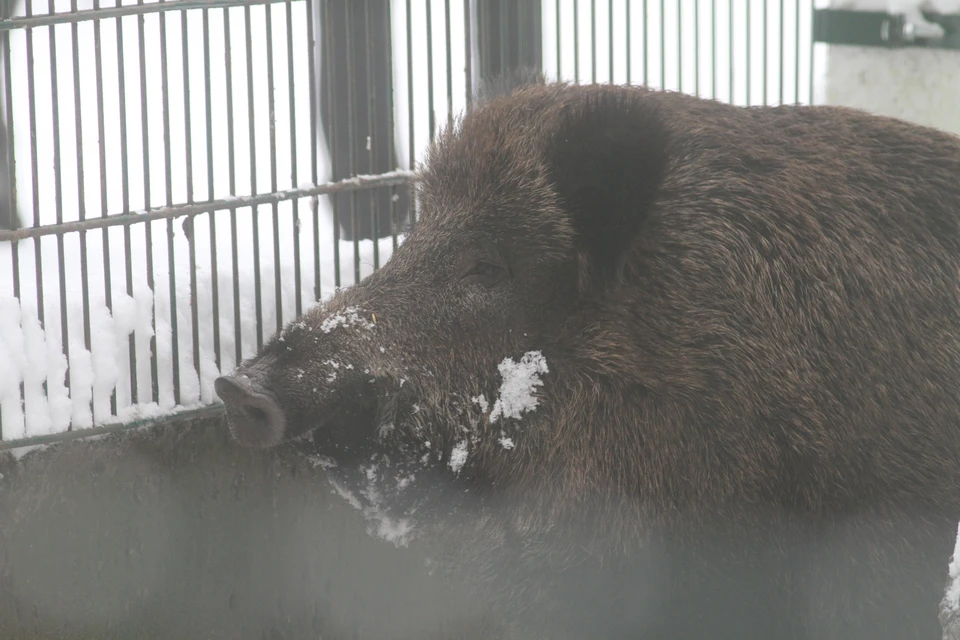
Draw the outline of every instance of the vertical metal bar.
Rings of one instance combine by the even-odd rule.
[[[414,127],[414,102],[412,30],[411,0],[406,0],[406,27],[408,98],[408,149],[410,170],[415,170],[416,153]],[[416,190],[410,186],[410,226],[413,227],[416,223]]]
[[[379,169],[376,165],[376,154],[374,150],[379,142],[376,129],[376,120],[374,116],[377,100],[376,84],[374,80],[374,56],[371,50],[373,39],[371,34],[370,17],[371,6],[368,0],[363,0],[364,18],[364,49],[366,74],[367,122],[367,153],[369,170],[371,174],[379,173]],[[367,190],[369,209],[373,232],[372,236],[374,269],[379,269],[379,241],[380,237],[379,220],[379,213],[377,209],[377,197],[379,189],[371,188]],[[447,52],[448,109],[452,109],[450,47],[449,14],[449,0],[446,0]]]
[[[332,17],[331,0],[324,0],[325,4],[324,18],[322,22],[324,30],[324,41],[326,45],[326,63],[324,64],[326,89],[325,95],[329,108],[327,112],[330,123],[337,123],[336,110],[337,101],[333,99],[334,93],[333,70],[334,66],[333,45],[333,35],[335,28]],[[338,195],[328,196],[333,212],[333,231],[334,235],[333,244],[335,287],[339,288],[341,284],[340,259],[340,238],[339,207],[335,206]],[[337,155],[334,151],[337,147],[337,127],[332,125],[329,127],[330,137],[326,144],[330,150],[331,175],[336,176],[338,166]]]
[[[682,82],[683,74],[682,62],[683,58],[682,17],[682,10],[683,0],[677,0],[677,52],[678,56],[677,61],[677,67],[678,91],[683,91],[683,86]]]
[[[3,40],[4,82],[4,97],[7,133],[7,165],[9,173],[8,201],[12,227],[17,219],[17,192],[14,131],[12,99],[12,82],[10,37],[7,33]],[[11,269],[14,295],[19,304],[21,296],[20,286],[19,245],[18,241],[12,241],[11,246],[11,256],[12,262]],[[5,15],[11,15],[10,0],[4,0]],[[22,381],[20,385],[20,402],[22,408],[24,401],[24,387]],[[0,442],[4,437],[2,424],[0,424]]]
[[[49,33],[53,142],[53,163],[55,194],[55,204],[56,220],[58,224],[63,223],[63,199],[59,100],[59,77],[57,65],[56,26],[50,26]],[[72,370],[70,363],[65,257],[64,238],[63,234],[57,234],[57,260],[58,264],[62,350],[67,361],[67,369],[65,375],[66,387],[71,388]],[[67,430],[72,430],[72,421]]]
[[[30,151],[30,158],[32,182],[33,222],[34,227],[40,227],[39,206],[39,184],[38,155],[36,147],[37,131],[36,101],[33,35],[33,29],[26,29],[28,83],[29,127],[31,140]],[[44,310],[41,238],[37,237],[34,242],[35,269],[37,300],[37,311],[39,324],[43,327],[45,316]],[[25,9],[26,17],[32,17],[32,1],[27,1]]]
[[[187,195],[187,202],[194,202],[195,194],[193,178],[193,156],[192,152],[193,140],[192,131],[191,104],[189,94],[189,37],[187,11],[180,10],[181,20],[182,70],[184,119],[185,155],[185,162],[184,166]]]
[[[354,3],[346,3],[346,19],[347,27],[345,31],[347,57],[346,64],[346,72],[349,85],[347,96],[348,144],[348,160],[351,176],[357,175],[356,151],[357,135],[356,116],[354,103],[356,90],[354,63],[354,45],[352,36]],[[360,260],[358,223],[357,218],[357,191],[350,191],[350,213],[353,229],[354,261],[354,284],[360,281]]]
[[[494,5],[490,5],[478,2],[478,28],[480,40],[479,47],[480,58],[479,62],[480,66],[480,78],[481,82],[485,82],[491,68],[492,48],[490,44],[490,32],[491,12],[489,7]]]
[[[700,31],[699,8],[700,0],[694,0],[694,51],[695,55],[694,78],[694,94],[700,97]]]
[[[649,10],[648,0],[643,0],[643,8],[644,18],[643,23],[644,27],[644,36],[643,40],[644,44],[643,80],[644,86],[649,86]]]
[[[187,193],[187,202],[193,202],[195,198],[193,178],[192,154],[192,129],[190,101],[188,27],[187,15],[185,11],[181,11],[181,32],[182,54],[185,142],[185,166]],[[201,379],[200,368],[199,316],[198,307],[196,251],[194,230],[196,217],[191,215],[183,224],[186,238],[188,243],[190,302],[192,337],[192,349],[194,369],[199,383]],[[212,218],[212,213],[207,215]]]
[[[127,132],[126,88],[125,84],[126,68],[123,39],[124,27],[124,18],[117,18],[117,42],[119,113],[122,199],[122,207],[124,212],[129,212],[130,206],[129,169]],[[134,329],[128,339],[131,403],[135,405],[139,402],[138,375],[136,348],[136,329]],[[131,231],[129,224],[124,226],[124,252],[125,284],[126,294],[132,298],[134,294],[133,287],[132,266]]]
[[[273,37],[272,21],[273,5],[268,3],[263,7],[265,14],[265,32],[267,79],[267,100],[268,108],[271,191],[276,192],[278,188],[276,138],[275,93]],[[276,332],[281,331],[283,326],[282,311],[282,276],[280,258],[279,218],[279,206],[277,202],[271,204],[273,235],[275,304],[276,324]]]
[[[78,31],[78,23],[74,22],[71,26],[71,35],[73,78],[73,89],[75,126],[76,162],[78,202],[78,215],[80,220],[86,220],[86,198],[82,138],[82,114],[80,94]],[[81,230],[79,234],[81,269],[82,326],[85,350],[90,353],[91,345],[89,275],[87,253],[87,238],[86,231]],[[90,407],[92,422],[96,422],[93,398],[91,397]],[[77,12],[77,0],[71,0],[71,11]],[[63,299],[61,303],[65,308],[67,300]]]
[[[108,217],[106,162],[105,139],[105,127],[104,108],[97,108],[97,119],[99,147],[98,149],[100,188],[101,217]],[[111,255],[108,228],[104,227],[102,231],[102,257],[104,272],[104,286],[105,304],[111,315],[113,311],[112,298],[112,284]],[[95,70],[96,77],[97,105],[103,105],[103,77],[101,39],[101,21],[97,18],[93,23],[94,34]],[[117,407],[116,388],[111,392],[110,405],[110,415],[117,416]],[[93,7],[97,10],[100,6],[100,0],[94,0]]]
[[[729,69],[729,101],[732,105],[735,101],[734,87],[735,67],[734,44],[734,28],[735,22],[734,18],[733,3],[729,1],[728,6],[728,19],[729,35],[728,39]]]
[[[560,0],[556,0],[555,6],[556,16],[555,22],[556,38],[557,80],[562,79],[562,58],[561,54],[562,50],[561,29],[561,11]]]
[[[316,58],[318,54],[313,9],[315,0],[308,0],[306,4],[307,18],[307,37],[309,52],[308,60],[310,121],[310,172],[312,185],[318,183],[318,130],[317,93],[318,87]],[[315,196],[311,198],[311,211],[313,223],[314,283],[314,301],[319,300],[322,294],[320,262],[319,227],[319,197]]]
[[[244,5],[246,45],[246,62],[248,117],[248,134],[250,149],[250,194],[258,194],[256,178],[257,158],[256,150],[254,88],[253,89],[252,38],[251,5]],[[259,206],[251,206],[252,227],[256,321],[256,328],[257,350],[261,350],[263,343],[263,326],[259,224]]]
[[[799,104],[800,100],[800,19],[800,6],[801,0],[794,0],[795,4],[795,88],[794,102]]]
[[[712,50],[711,57],[711,99],[717,99],[717,30],[716,0],[711,0],[711,46]]]
[[[215,195],[212,122],[212,102],[209,9],[204,8],[202,14],[205,101],[205,126],[207,135],[206,144],[207,174],[207,191],[209,199],[213,199]],[[214,354],[215,369],[218,374],[221,370],[221,346],[219,296],[219,267],[217,249],[216,211],[212,211],[208,214],[210,239],[211,296],[212,310],[212,334]]]
[[[287,46],[287,77],[290,126],[291,178],[293,186],[298,186],[297,155],[297,118],[296,99],[295,95],[292,12],[292,0],[286,0],[285,5],[286,34]],[[300,232],[301,226],[299,212],[300,199],[296,198],[292,201],[295,283],[295,316],[299,317],[302,312],[302,281],[300,247]],[[313,0],[307,0],[307,5],[311,4]],[[312,49],[310,55],[312,60]]]
[[[327,61],[323,67],[327,70],[326,77],[326,98],[328,107],[327,116],[330,120],[330,138],[327,142],[327,146],[330,150],[330,175],[337,176],[337,154],[333,152],[337,147],[337,127],[332,124],[338,122],[336,114],[337,110],[337,101],[333,99],[334,92],[333,83],[333,33],[334,29],[333,18],[333,11],[330,6],[331,0],[324,0],[326,4],[324,14],[323,27],[327,53]],[[328,197],[333,211],[333,266],[334,286],[340,288],[340,208],[335,206],[338,196],[335,194]]]
[[[12,229],[19,219],[17,213],[17,198],[16,165],[12,97],[12,82],[10,34],[8,33],[2,37],[4,69],[4,98],[6,127],[8,180],[8,204]],[[18,242],[14,240],[11,244],[13,283],[15,295],[19,301],[20,293]],[[12,0],[3,0],[3,15],[12,15]]]
[[[429,131],[429,139],[432,143],[436,134],[435,112],[434,85],[433,46],[432,11],[433,4],[432,0],[427,0],[426,7],[427,52],[428,97]]]
[[[579,0],[574,0],[574,80],[575,84],[579,84],[579,5]]]
[[[173,203],[172,188],[172,165],[170,143],[170,112],[166,22],[167,12],[163,11],[159,13],[160,27],[160,49],[162,118],[164,145],[165,196],[166,205],[170,207]],[[173,218],[167,218],[167,243],[169,298],[170,306],[172,372],[174,402],[177,406],[181,403],[179,365],[179,338],[177,308],[175,254],[173,240],[174,235]]]
[[[613,0],[610,0],[608,4],[608,63],[609,83],[614,85],[614,31],[613,8]]]
[[[453,111],[452,74],[452,53],[451,30],[450,0],[444,0],[445,35],[446,55],[446,73],[447,95],[447,126],[452,128],[453,120]],[[367,35],[369,41],[369,17],[368,20],[368,31]],[[368,69],[372,69],[371,68],[368,62]],[[375,242],[374,247],[377,246]]]
[[[526,64],[528,47],[528,43],[527,39],[524,35],[529,24],[528,5],[528,0],[519,0],[516,5],[517,13],[515,17],[515,23],[517,26],[517,38],[511,38],[508,43],[516,43],[517,47],[517,66]]]
[[[595,84],[596,80],[597,51],[596,9],[596,0],[591,0],[591,82]]]
[[[15,157],[14,150],[15,146],[14,135],[12,101],[12,83],[10,33],[5,33],[0,38],[3,48],[2,55],[4,63],[4,110],[6,129],[6,161],[8,173],[8,203],[11,229],[15,228],[18,221],[16,195],[17,188],[16,183]],[[12,241],[11,246],[13,261],[12,267],[14,275],[13,287],[15,291],[19,292],[18,241]],[[12,0],[3,0],[0,4],[0,15],[8,16],[12,15]],[[19,293],[15,295],[19,299]]]
[[[182,74],[184,109],[185,154],[185,165],[187,201],[192,203],[195,199],[193,173],[193,143],[189,72],[189,30],[186,10],[181,12]],[[190,300],[193,366],[199,385],[201,380],[198,295],[197,286],[197,273],[195,233],[196,216],[190,216],[184,223],[184,229],[190,229],[185,234],[188,244]],[[206,215],[211,221],[214,214],[211,212]],[[212,199],[212,193],[207,196]]]
[[[386,65],[389,70],[391,80],[390,89],[387,93],[387,111],[388,115],[387,132],[388,157],[391,163],[397,164],[397,158],[395,146],[395,138],[396,130],[394,110],[395,88],[395,78],[393,74],[393,56],[392,19],[391,2],[386,2],[386,36],[387,40],[386,49],[387,61]],[[390,211],[392,249],[396,250],[398,243],[397,202],[399,198],[397,186],[391,187]],[[465,18],[467,26],[466,41],[466,74],[467,100],[469,106],[471,81],[470,76],[470,65],[469,0],[465,0]]]
[[[665,25],[665,12],[666,14],[665,0],[661,0],[660,5],[660,75],[661,89],[666,89],[666,66],[665,62],[666,50],[666,43],[665,36],[666,32]]]
[[[815,44],[811,33],[811,37],[808,39],[809,45],[809,72],[808,76],[809,86],[809,104],[814,105],[814,50]],[[816,10],[815,3],[811,1],[810,4],[810,24],[812,30],[815,8]]]
[[[779,104],[783,105],[784,99],[784,76],[785,72],[784,53],[784,0],[780,0],[779,23],[780,30],[779,35],[779,59],[780,71],[778,84],[779,92]]]
[[[500,52],[499,64],[497,66],[498,73],[503,73],[507,71],[509,63],[509,39],[507,15],[507,9],[504,2],[496,2],[498,14],[499,28],[498,40]],[[432,30],[428,29],[432,35]]]
[[[628,85],[632,84],[632,51],[631,47],[632,37],[631,6],[631,0],[626,0],[625,4],[626,8],[625,25],[626,53],[626,81]]]
[[[473,98],[472,75],[472,62],[473,52],[472,35],[471,4],[470,0],[464,0],[463,6],[464,16],[464,29],[465,63],[464,74],[465,72],[465,99],[468,112],[472,107]],[[392,38],[387,46],[392,60]],[[388,38],[390,38],[391,31],[388,31]],[[388,1],[388,17],[390,3]],[[388,19],[388,25],[392,23]]]
[[[226,93],[228,164],[228,185],[230,195],[236,195],[236,172],[234,139],[236,134],[235,129],[233,79],[233,71],[231,51],[232,41],[230,27],[230,8],[226,7],[223,10]],[[240,312],[239,270],[237,226],[237,207],[230,207],[231,254],[233,281],[234,349],[235,362],[238,366],[242,361],[242,332]]]
[[[768,103],[768,98],[769,94],[768,89],[768,60],[769,56],[768,37],[769,28],[768,19],[768,8],[769,0],[763,0],[762,5],[763,41],[763,61],[762,66],[763,78],[762,82],[763,94],[763,104],[765,107]]]
[[[746,70],[746,105],[750,106],[752,102],[751,89],[752,84],[751,63],[751,37],[752,33],[751,14],[750,10],[751,4],[751,0],[746,0]]]
[[[150,182],[149,141],[149,125],[146,90],[146,61],[144,32],[145,22],[145,16],[141,14],[138,18],[141,111],[142,121],[142,141],[144,180],[144,207],[151,206]],[[151,317],[150,358],[152,401],[159,402],[157,345],[156,336],[156,309],[155,300],[156,290],[154,276],[152,223],[148,222],[145,226],[147,273],[148,286],[153,297]],[[145,0],[138,0],[138,4],[143,5]]]

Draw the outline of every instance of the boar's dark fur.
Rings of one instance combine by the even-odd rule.
[[[503,82],[433,144],[420,174],[418,224],[383,268],[288,325],[261,353],[216,384],[237,440],[267,447],[312,431],[311,445],[331,458],[331,478],[386,538],[430,541],[429,552],[478,586],[529,637],[772,638],[939,638],[937,613],[960,506],[960,141],[946,133],[839,107],[744,108],[636,87],[570,85],[537,81],[505,93]],[[490,419],[500,382],[499,362],[538,351],[547,361],[535,409],[516,418]]]

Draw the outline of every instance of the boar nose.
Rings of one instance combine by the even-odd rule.
[[[215,391],[226,406],[227,418],[237,440],[250,446],[270,447],[277,444],[282,440],[285,428],[285,419],[283,411],[273,394],[253,382],[245,375],[218,377],[214,383]]]

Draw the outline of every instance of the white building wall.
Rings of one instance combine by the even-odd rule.
[[[817,102],[861,108],[877,114],[891,116],[960,134],[960,51],[911,47],[896,49],[826,45],[817,45],[825,50],[822,86]],[[900,0],[832,0],[831,8],[898,12],[905,12],[915,20],[922,22],[919,12],[920,2]],[[942,13],[960,13],[960,0],[937,0],[926,4]]]

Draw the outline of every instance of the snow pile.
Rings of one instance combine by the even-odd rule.
[[[14,296],[10,282],[0,282],[0,424],[6,441],[118,421],[128,421],[217,403],[212,381],[237,366],[237,341],[242,359],[256,354],[258,337],[264,340],[296,316],[295,300],[299,292],[303,312],[314,306],[316,289],[324,300],[335,292],[338,266],[341,286],[354,284],[354,243],[341,241],[339,266],[328,256],[320,256],[320,281],[314,281],[313,220],[303,216],[300,235],[280,234],[278,260],[268,248],[262,249],[259,272],[262,321],[258,327],[255,290],[257,265],[245,257],[252,248],[252,234],[238,234],[236,279],[233,270],[229,212],[217,212],[217,265],[211,261],[209,227],[197,216],[191,244],[175,223],[173,237],[168,240],[165,222],[131,226],[130,296],[127,290],[123,228],[110,229],[107,235],[109,266],[103,259],[103,236],[98,232],[87,235],[86,273],[81,269],[80,242],[75,233],[64,238],[64,281],[61,286],[56,238],[41,239],[42,305],[39,301],[33,241],[20,241],[17,261],[21,275],[20,297]],[[360,279],[373,272],[373,241],[360,242]],[[332,221],[320,219],[326,228],[318,229],[322,249],[333,245]],[[272,221],[261,215],[260,242],[268,247],[273,232]],[[393,240],[388,237],[378,242],[380,264],[391,257]],[[13,264],[11,243],[0,243],[0,266]],[[90,349],[84,338],[84,283],[88,302]],[[295,242],[301,242],[300,288],[297,292],[297,265],[292,257]],[[153,290],[146,279],[148,247],[152,247]],[[61,321],[66,316],[69,359],[64,355]],[[169,250],[173,253],[175,286],[171,292]],[[155,225],[150,246],[146,241],[143,226]],[[105,275],[109,275],[111,306],[107,306]],[[175,364],[180,394],[178,403],[174,393]],[[234,305],[239,307],[239,335],[235,328]],[[194,362],[194,335],[200,359]],[[247,222],[238,211],[237,227]],[[191,273],[195,276],[196,290],[191,292]],[[60,288],[67,294],[61,309]],[[191,269],[191,249],[195,258],[196,269]],[[112,412],[111,399],[115,394],[116,414]],[[214,287],[217,295],[217,311],[214,315]],[[281,316],[276,316],[279,297]]]
[[[526,353],[518,364],[510,358],[505,358],[498,366],[502,381],[499,393],[499,397],[495,402],[490,414],[490,419],[493,423],[501,418],[520,418],[522,413],[534,410],[538,404],[538,400],[535,394],[535,389],[543,384],[539,376],[548,372],[547,362],[539,350]]]
[[[951,563],[949,566],[949,576],[950,580],[946,591],[943,606],[946,611],[960,614],[960,525],[958,525],[958,532],[956,544]]]

